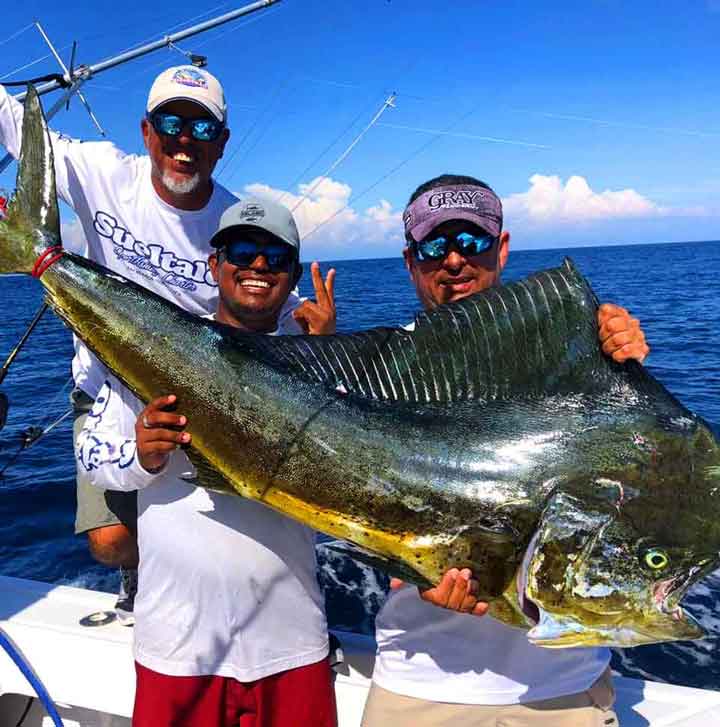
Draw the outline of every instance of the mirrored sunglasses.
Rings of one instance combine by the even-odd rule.
[[[186,118],[178,115],[160,112],[149,113],[145,116],[158,134],[173,137],[179,136],[185,126],[189,124],[191,136],[196,140],[208,142],[216,140],[220,135],[224,127],[223,123],[213,118]]]
[[[413,254],[418,261],[436,261],[444,258],[449,253],[451,246],[455,246],[459,253],[465,257],[478,255],[491,249],[496,242],[498,238],[487,233],[476,235],[466,232],[462,232],[453,237],[443,236],[417,242],[413,240],[410,244]]]
[[[272,272],[282,272],[287,271],[296,258],[296,252],[291,246],[281,243],[271,243],[264,245],[259,245],[254,242],[239,240],[234,240],[223,245],[219,252],[224,255],[228,262],[236,266],[244,268],[250,267],[261,254],[265,259],[269,268]]]

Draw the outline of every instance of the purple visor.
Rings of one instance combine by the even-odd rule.
[[[417,242],[421,241],[436,227],[444,222],[452,220],[466,220],[479,226],[495,237],[500,235],[502,227],[502,205],[500,200],[492,190],[474,185],[462,184],[438,187],[422,194],[407,207],[403,216],[406,236]]]

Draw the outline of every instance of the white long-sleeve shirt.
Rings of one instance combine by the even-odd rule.
[[[321,660],[328,654],[328,635],[322,595],[317,582],[314,531],[254,501],[237,496],[213,492],[194,485],[195,470],[183,451],[176,450],[161,473],[151,475],[140,466],[136,455],[135,422],[144,405],[113,376],[107,376],[76,445],[79,465],[86,471],[92,483],[104,489],[138,491],[139,584],[135,605],[135,657],[140,664],[160,673],[178,676],[221,675],[247,682]]]
[[[76,212],[84,234],[85,246],[73,250],[170,300],[191,313],[202,315],[213,314],[217,307],[217,287],[212,279],[207,260],[212,249],[208,241],[217,229],[220,217],[238,198],[215,181],[212,196],[204,209],[189,211],[172,207],[158,196],[151,182],[151,161],[148,156],[126,155],[110,142],[82,142],[52,131],[52,136],[58,196]],[[20,155],[23,109],[0,84],[0,142],[15,159]],[[108,372],[80,341],[75,340],[75,354],[72,367],[76,385],[94,399]],[[298,305],[298,297],[292,293],[281,313],[282,320]]]

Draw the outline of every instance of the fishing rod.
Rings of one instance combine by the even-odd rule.
[[[0,384],[3,382],[14,360],[41,319],[48,307],[48,303],[44,302],[36,314],[19,341],[10,353],[5,362],[0,370]],[[6,422],[7,414],[9,406],[9,401],[7,396],[4,392],[0,392],[0,430],[2,430]]]
[[[281,0],[259,0],[255,2],[159,39],[95,64],[74,66],[72,60],[68,69],[62,62],[42,29],[40,31],[63,69],[63,74],[36,87],[39,96],[64,87],[66,91],[63,97],[47,114],[48,119],[68,102],[71,96],[78,91],[81,85],[100,73],[163,48],[177,48],[176,44],[185,39],[202,33],[281,2]],[[205,65],[207,60],[204,56],[186,54],[193,65]],[[6,169],[14,158],[7,154],[0,162],[0,173]],[[24,100],[26,92],[21,92],[13,97],[20,102]],[[90,111],[94,123],[98,124]],[[84,107],[89,110],[87,103]]]

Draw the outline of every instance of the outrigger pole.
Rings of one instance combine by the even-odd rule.
[[[173,34],[135,49],[90,66],[79,66],[74,72],[72,76],[65,76],[65,82],[70,83],[80,78],[87,80],[91,77],[116,66],[145,55],[224,24],[243,16],[253,13],[280,2],[282,0],[259,0],[251,4]],[[51,81],[40,85],[36,89],[39,96],[57,89],[64,85],[59,81]],[[24,99],[25,92],[14,97],[20,101]]]
[[[48,118],[58,111],[83,84],[97,74],[160,49],[174,46],[178,42],[217,27],[280,2],[282,0],[257,0],[256,2],[180,31],[98,63],[90,65],[81,65],[76,68],[67,69],[61,62],[64,72],[62,80],[53,80],[37,86],[36,90],[39,95],[45,94],[60,88],[66,88],[66,93],[47,113]],[[13,159],[8,155],[0,161],[0,172],[4,171]],[[25,98],[26,93],[22,92],[14,97],[20,102]],[[49,42],[45,33],[41,30],[43,37]],[[53,48],[53,54],[59,59]]]

